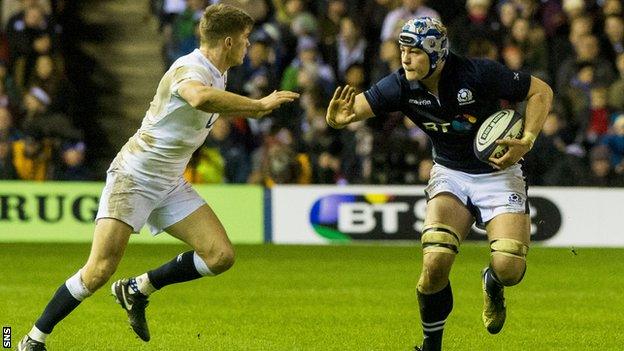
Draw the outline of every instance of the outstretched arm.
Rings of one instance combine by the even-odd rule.
[[[527,105],[525,115],[523,137],[520,139],[508,139],[498,140],[497,144],[507,145],[509,149],[504,155],[499,158],[490,158],[491,165],[497,169],[504,169],[518,162],[532,147],[535,140],[540,132],[551,107],[553,96],[553,92],[549,85],[538,78],[532,76],[528,94],[526,99]]]
[[[259,118],[269,113],[280,106],[284,103],[290,102],[299,97],[299,94],[288,91],[275,91],[271,94],[261,99],[252,99],[233,93],[207,86],[200,82],[196,81],[188,81],[180,86],[177,93],[193,107],[202,111],[210,113],[237,114],[242,114],[254,118]]]
[[[326,115],[326,120],[329,126],[336,129],[339,129],[344,127],[350,123],[367,119],[374,116],[374,114],[368,102],[362,93],[356,95],[353,87],[347,85],[344,87],[338,87],[335,92],[329,104]]]

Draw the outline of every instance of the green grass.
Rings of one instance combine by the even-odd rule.
[[[127,325],[125,315],[108,294],[108,288],[98,291],[57,327],[48,344],[50,351],[90,350],[408,350],[421,340],[415,285],[420,269],[421,250],[416,246],[263,246],[237,246],[238,260],[232,270],[221,276],[168,287],[152,296],[148,314],[152,335],[150,343],[144,343],[135,337]],[[452,272],[455,307],[447,323],[445,334],[445,350],[623,350],[624,337],[621,331],[624,306],[623,249],[577,249],[577,256],[567,249],[531,248],[529,266],[525,280],[518,286],[506,290],[509,317],[500,335],[492,336],[485,331],[480,319],[481,308],[480,271],[489,258],[487,247],[464,245]],[[30,327],[59,284],[76,271],[88,254],[90,246],[81,244],[0,244],[0,324],[12,327],[14,345]],[[115,278],[140,273],[167,261],[185,249],[182,245],[129,245]]]

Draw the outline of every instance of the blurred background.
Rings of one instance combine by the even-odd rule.
[[[452,0],[440,1],[410,0],[234,0],[221,2],[244,8],[256,21],[244,65],[229,70],[227,89],[256,99],[280,88],[302,93],[299,102],[282,108],[263,120],[219,119],[205,144],[194,155],[184,177],[196,183],[303,184],[426,184],[432,164],[430,145],[425,134],[399,113],[355,124],[339,131],[328,128],[324,120],[326,106],[336,85],[348,83],[360,91],[401,66],[396,34],[405,20],[419,16],[440,17],[448,27],[452,51],[463,55],[498,60],[514,70],[524,70],[550,83],[556,94],[554,105],[533,151],[526,158],[525,169],[530,185],[624,187],[624,20],[621,0]],[[49,180],[103,180],[109,163],[123,143],[138,129],[161,76],[174,60],[198,47],[197,26],[204,7],[217,1],[192,0],[110,1],[22,0],[1,1],[0,65],[0,179]],[[508,106],[522,110],[524,106]]]

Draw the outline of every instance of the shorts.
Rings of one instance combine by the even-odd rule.
[[[182,178],[172,184],[165,184],[147,181],[126,173],[115,171],[108,171],[106,183],[100,198],[98,212],[96,216],[96,221],[102,218],[113,218],[121,221],[132,227],[134,233],[138,233],[146,223],[152,235],[160,234],[166,228],[182,220],[206,203],[189,184]]]
[[[504,170],[485,174],[472,174],[450,169],[436,163],[432,168],[430,179],[425,191],[428,200],[441,193],[447,192],[453,194],[467,207],[474,217],[478,226],[482,227],[497,215],[504,213],[529,213],[527,197],[527,187],[520,164],[514,165]]]

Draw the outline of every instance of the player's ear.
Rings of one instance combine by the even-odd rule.
[[[232,37],[229,36],[225,38],[225,44],[227,48],[231,48],[232,46],[233,41]]]

